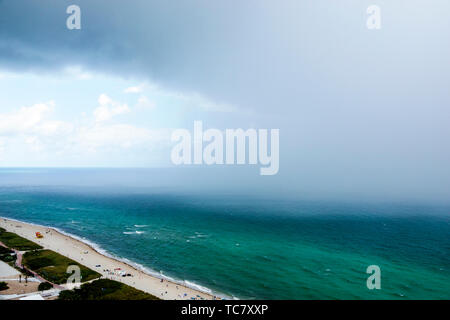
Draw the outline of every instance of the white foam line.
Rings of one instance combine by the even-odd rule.
[[[83,237],[78,236],[64,231],[56,227],[37,224],[32,222],[23,221],[7,217],[0,216],[0,219],[6,219],[17,222],[21,223],[25,223],[39,227],[43,227],[45,228],[52,229],[64,235],[72,238],[86,244],[99,253],[105,256],[125,263],[147,274],[156,278],[161,279],[167,280],[180,285],[183,285],[192,289],[200,291],[204,293],[211,294],[221,298],[230,299],[230,297],[221,293],[217,293],[210,289],[199,285],[193,282],[186,280],[181,280],[170,277],[163,274],[163,271],[158,272],[144,266],[140,264],[123,257],[119,257],[114,254],[110,253],[104,249],[99,245]],[[232,296],[233,301],[239,298]]]

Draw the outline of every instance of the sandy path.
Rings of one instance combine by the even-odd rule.
[[[52,250],[72,259],[85,266],[100,273],[105,278],[116,280],[165,300],[176,300],[196,298],[199,296],[205,299],[214,299],[213,296],[167,280],[162,281],[153,276],[147,274],[125,263],[103,255],[99,253],[85,243],[65,235],[53,229],[45,227],[33,225],[4,218],[0,218],[0,226],[10,232],[13,232],[27,239],[39,244],[45,248]],[[122,277],[118,275],[111,275],[104,270],[112,270],[119,268],[126,273],[130,273],[134,277]],[[44,235],[44,239],[38,239],[34,236],[36,232],[40,232]],[[101,267],[96,267],[96,265],[101,265]]]

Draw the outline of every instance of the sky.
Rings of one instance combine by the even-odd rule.
[[[201,120],[206,128],[249,128],[280,129],[280,170],[276,176],[260,177],[257,168],[251,165],[243,176],[241,168],[225,168],[227,173],[215,182],[204,173],[207,184],[225,185],[232,189],[255,189],[299,196],[306,194],[333,196],[450,200],[450,152],[448,145],[450,134],[450,46],[447,40],[450,35],[449,2],[444,0],[435,0],[432,5],[426,0],[394,1],[269,0],[225,1],[198,0],[160,1],[105,1],[0,0],[0,167],[170,167],[171,133],[176,128],[192,129],[194,120]],[[67,7],[73,3],[81,8],[81,30],[67,30]],[[381,30],[368,30],[366,8],[374,4],[381,8]]]

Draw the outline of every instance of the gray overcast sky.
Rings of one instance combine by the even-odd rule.
[[[232,113],[193,111],[176,117],[168,112],[170,101],[158,101],[156,109],[166,111],[155,117],[149,128],[190,127],[195,119],[203,120],[209,127],[228,128],[281,128],[280,173],[273,177],[260,177],[252,167],[244,187],[297,195],[310,194],[327,196],[354,195],[383,198],[450,199],[450,178],[448,141],[450,136],[450,51],[450,3],[444,0],[372,1],[293,0],[201,1],[102,1],[2,0],[0,4],[0,71],[24,78],[15,84],[7,75],[0,88],[0,118],[17,119],[17,108],[56,99],[56,108],[63,119],[79,107],[73,101],[88,101],[89,85],[72,84],[77,94],[68,101],[42,92],[52,92],[50,77],[60,77],[69,66],[77,66],[88,73],[101,74],[101,78],[119,79],[130,86],[145,82],[158,85],[166,93],[194,93],[209,105],[229,105],[237,108]],[[54,162],[22,162],[24,151],[13,150],[3,165],[75,165],[66,157]],[[69,32],[66,27],[66,7],[71,4],[80,5],[82,12],[82,30]],[[382,30],[366,29],[366,9],[371,3],[381,7]],[[142,166],[142,155],[130,153],[125,160],[119,152],[110,157],[118,160],[115,165]],[[30,73],[45,80],[46,87],[36,91]],[[104,84],[104,91],[115,100],[114,83],[95,81]],[[27,139],[57,146],[56,142],[27,133]],[[107,165],[100,156],[92,156],[86,165]],[[240,186],[236,178],[221,182],[232,189]],[[161,147],[160,165],[166,160],[167,150]],[[129,123],[136,125],[146,116],[142,115]],[[2,133],[6,146],[12,134]],[[147,132],[137,130],[134,135],[140,137]],[[36,101],[19,100],[35,96]],[[100,87],[97,96],[104,93]]]

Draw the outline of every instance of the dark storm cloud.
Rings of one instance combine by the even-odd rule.
[[[318,34],[311,33],[328,19],[321,7],[314,7],[298,1],[285,0],[282,4],[272,1],[213,1],[207,0],[185,1],[107,1],[103,0],[75,1],[39,1],[20,0],[2,2],[0,10],[0,60],[5,68],[55,69],[68,64],[82,64],[89,68],[118,74],[122,76],[135,75],[152,78],[161,83],[178,89],[198,91],[218,99],[269,112],[274,108],[291,108],[294,96],[315,91],[314,86],[319,85],[321,70],[314,70],[329,64],[323,55],[329,45],[320,30]],[[74,3],[80,5],[82,12],[82,31],[67,31],[65,24],[67,6]],[[337,33],[328,28],[339,40],[345,35],[342,31]]]
[[[124,77],[142,77],[176,90],[199,92],[217,101],[230,103],[257,111],[255,121],[259,127],[281,128],[280,174],[273,180],[285,188],[307,191],[357,193],[363,190],[368,194],[397,196],[436,195],[444,199],[450,195],[449,151],[445,143],[450,135],[448,84],[450,80],[450,47],[447,40],[450,35],[448,14],[450,6],[447,0],[434,1],[433,6],[423,0],[387,2],[373,1],[228,0],[124,1],[88,0],[82,1],[28,0],[0,1],[0,68],[51,72],[68,65],[82,65],[88,69],[115,74]],[[382,9],[382,30],[369,32],[366,27],[366,7],[378,2]],[[75,3],[82,8],[82,31],[69,31],[66,27],[66,7]],[[236,127],[238,122],[232,122],[229,126]]]
[[[66,1],[44,0],[16,0],[0,2],[0,62],[4,68],[39,69],[46,71],[70,64],[82,64],[88,68],[128,76],[135,75],[149,78],[176,89],[197,91],[217,99],[271,113],[284,110],[330,109],[331,104],[341,106],[350,103],[346,95],[356,90],[355,103],[361,103],[360,96],[379,93],[376,97],[390,93],[390,81],[401,81],[415,77],[412,67],[424,56],[410,53],[439,45],[436,39],[427,39],[423,30],[434,31],[424,24],[407,25],[411,34],[417,33],[419,39],[405,38],[405,31],[398,27],[406,24],[400,19],[388,34],[369,34],[365,28],[365,10],[369,2],[356,4],[352,1],[320,1],[316,2],[291,0],[279,1],[267,0],[225,1],[213,0],[178,1],[136,0],[131,1],[91,0]],[[82,31],[69,31],[66,27],[66,7],[71,4],[78,4],[82,10]],[[441,60],[446,56],[432,52],[431,58]],[[421,1],[409,1],[410,6]],[[399,9],[392,6],[391,14]],[[397,39],[404,39],[400,45]],[[385,20],[391,17],[386,13]],[[379,82],[385,79],[385,85]]]

